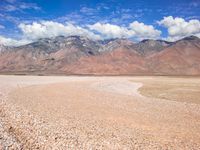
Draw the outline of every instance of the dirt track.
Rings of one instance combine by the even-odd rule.
[[[0,148],[29,149],[101,149],[196,149],[200,149],[200,106],[198,102],[200,99],[200,94],[195,96],[197,103],[191,102],[189,96],[183,101],[178,99],[182,97],[172,97],[175,99],[161,99],[153,93],[149,93],[147,88],[155,82],[179,84],[179,92],[181,84],[185,85],[184,92],[186,84],[200,84],[200,78],[178,78],[156,77],[54,77],[10,76],[0,76]],[[138,88],[143,89],[142,93],[151,97],[145,97],[138,92]],[[197,85],[195,91],[200,89]],[[159,94],[160,91],[161,88],[157,88]]]

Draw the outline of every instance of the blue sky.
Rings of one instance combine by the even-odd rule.
[[[19,41],[26,43],[26,42],[36,40],[37,38],[50,37],[56,36],[62,34],[66,36],[76,34],[76,29],[78,35],[85,35],[91,38],[103,38],[101,39],[110,38],[129,38],[137,41],[146,38],[162,38],[168,40],[176,40],[189,35],[193,35],[200,36],[200,0],[166,0],[164,1],[158,0],[93,0],[1,0],[0,5],[0,42],[3,43],[13,42],[15,43]],[[58,29],[62,25],[62,29]],[[52,33],[46,33],[52,31]]]

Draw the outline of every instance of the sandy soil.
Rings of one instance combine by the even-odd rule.
[[[200,99],[200,88],[199,89],[200,78],[136,77],[64,77],[10,76],[0,76],[0,149],[97,149],[182,149],[200,149],[200,107],[199,103]],[[159,96],[162,92],[167,96],[163,98]],[[186,92],[188,94],[181,95],[180,91]],[[193,91],[195,91],[195,98]]]
[[[183,102],[200,104],[200,79],[199,77],[193,78],[180,78],[182,77],[176,78],[166,77],[165,76],[164,81],[162,77],[158,77],[153,80],[149,79],[144,79],[146,80],[141,81],[144,85],[143,87],[139,89],[140,93],[143,95],[150,97],[165,99],[169,100],[173,100]]]

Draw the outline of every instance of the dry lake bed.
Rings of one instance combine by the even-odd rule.
[[[0,75],[0,149],[96,149],[125,149],[148,149],[167,149],[171,150],[175,149],[186,150],[190,149],[195,150],[200,149],[200,77],[175,77],[145,76],[123,77],[110,77],[52,76],[12,76]]]

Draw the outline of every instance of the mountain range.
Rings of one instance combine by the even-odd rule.
[[[113,39],[97,41],[80,36],[72,36],[66,37],[62,36],[58,36],[53,38],[44,38],[29,44],[16,47],[12,47],[0,45],[0,73],[13,74],[38,74],[42,75],[55,74],[61,74],[70,75],[74,74],[81,75],[200,75],[200,39],[194,36],[190,36],[174,42],[169,42],[162,40],[157,40],[147,39],[136,43],[128,39]]]

